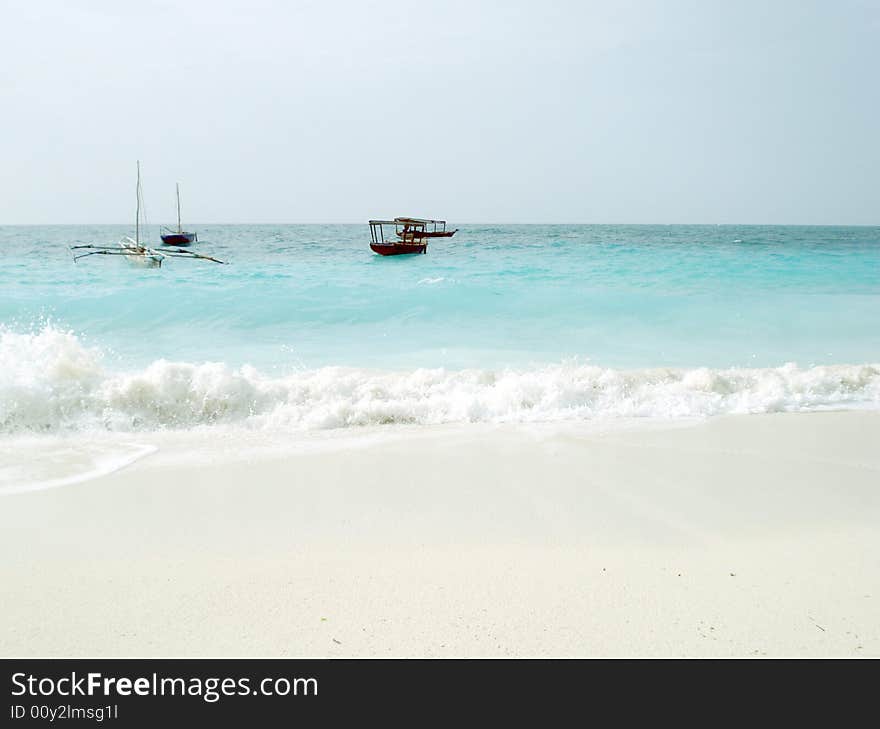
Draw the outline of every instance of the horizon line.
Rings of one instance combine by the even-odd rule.
[[[540,225],[565,226],[636,226],[669,227],[677,226],[708,227],[738,226],[745,227],[880,227],[880,223],[785,223],[751,222],[592,222],[541,221],[525,222],[494,222],[454,221],[454,225],[489,226],[536,226]],[[305,225],[313,226],[348,225],[368,225],[368,221],[353,221],[281,222],[277,221],[259,222],[191,222],[188,227],[201,226],[282,226]],[[53,226],[62,227],[85,226],[130,226],[130,221],[125,222],[74,222],[52,223],[0,223],[0,227],[48,227]],[[162,227],[165,223],[149,223],[143,227]]]

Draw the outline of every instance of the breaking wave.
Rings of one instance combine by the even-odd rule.
[[[405,371],[383,371],[336,367],[300,371],[279,377],[268,376],[249,366],[233,368],[223,363],[192,363],[157,360],[138,372],[115,372],[105,368],[101,351],[84,345],[76,335],[47,325],[41,332],[26,334],[0,330],[0,433],[97,429],[125,432],[224,424],[296,430],[340,428],[391,423],[430,424],[469,422],[518,422],[571,421],[621,417],[701,417],[726,414],[880,407],[880,364],[815,366],[803,369],[792,363],[777,368],[685,369],[666,368],[621,370],[568,362],[531,369],[468,370],[420,369]]]

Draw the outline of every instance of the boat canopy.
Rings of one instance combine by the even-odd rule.
[[[414,240],[419,240],[424,237],[426,226],[425,221],[415,220],[411,222],[406,222],[402,219],[396,219],[392,220],[368,220],[370,228],[372,241],[375,243],[385,242],[385,237],[384,226],[394,226],[395,235],[402,238],[407,242],[411,242]],[[403,231],[399,232],[401,227],[403,227]]]
[[[424,225],[426,229],[431,226],[431,232],[440,232],[446,230],[446,221],[444,220],[425,219],[409,217],[396,217],[395,221],[406,226],[411,227],[415,225]]]

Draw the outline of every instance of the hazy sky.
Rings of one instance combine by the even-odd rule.
[[[174,182],[180,180],[187,222],[361,222],[371,217],[405,214],[443,217],[456,222],[646,222],[880,224],[880,0],[636,1],[433,2],[365,0],[359,2],[47,0],[0,0],[0,223],[126,222],[134,217],[135,159],[142,161],[145,198],[151,224],[174,220]]]

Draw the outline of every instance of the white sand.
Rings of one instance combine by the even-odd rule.
[[[146,438],[161,449],[116,473],[66,487],[0,496],[2,576],[0,655],[197,656],[621,656],[880,655],[880,412],[729,417],[691,426],[586,434],[542,428],[408,428],[316,439],[297,449],[261,445],[259,435],[233,449],[229,439],[206,446],[204,439]]]

